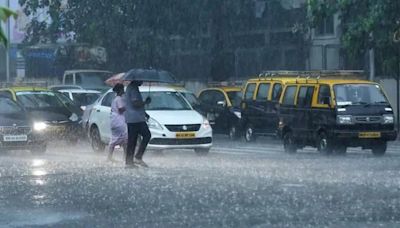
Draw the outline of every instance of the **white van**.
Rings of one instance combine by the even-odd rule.
[[[140,86],[140,90],[144,99],[150,95],[152,102],[144,108],[150,117],[147,123],[151,132],[152,136],[147,149],[165,150],[163,149],[194,149],[197,154],[204,155],[208,153],[212,145],[212,130],[208,120],[192,108],[190,104],[176,89],[166,86]],[[111,138],[110,116],[111,110],[111,103],[115,95],[111,89],[96,101],[92,109],[89,119],[89,135],[92,147],[96,151],[103,151]]]

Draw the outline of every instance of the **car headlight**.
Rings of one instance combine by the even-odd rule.
[[[340,124],[353,124],[352,117],[351,115],[338,115],[337,118],[337,123]]]
[[[394,122],[394,116],[390,114],[391,115],[383,115],[383,124],[393,124]]]
[[[37,131],[42,131],[46,129],[47,128],[47,124],[44,122],[35,122],[33,126],[34,130]]]
[[[150,117],[149,117],[147,121],[148,127],[152,129],[162,130],[163,128],[160,123],[159,123],[154,119]]]
[[[69,118],[69,120],[74,121],[72,122],[78,121],[79,118],[78,118],[77,114],[73,113]]]
[[[234,116],[237,116],[240,120],[241,118],[241,112],[237,111],[232,112],[236,115]]]
[[[208,120],[206,120],[208,119],[203,117],[203,122],[202,126],[205,130],[206,129],[210,128],[210,124]]]

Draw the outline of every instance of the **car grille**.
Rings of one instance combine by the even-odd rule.
[[[26,135],[30,133],[32,129],[30,128],[32,127],[24,126],[9,126],[3,127],[5,126],[1,127],[0,128],[0,134],[7,135],[13,135],[22,134],[26,134]]]
[[[370,124],[375,123],[381,123],[382,121],[382,117],[380,116],[355,116],[354,118],[354,122],[357,123],[365,123],[367,124],[372,123]]]
[[[169,131],[174,132],[178,132],[193,131],[197,131],[199,130],[201,125],[199,124],[189,124],[187,125],[165,125],[165,126]]]
[[[150,144],[157,145],[190,145],[203,144],[207,144],[212,143],[212,138],[210,137],[204,137],[206,138],[202,138],[184,139],[175,139],[157,138],[153,138],[150,142]]]
[[[387,131],[395,129],[393,124],[369,123],[365,123],[361,124],[362,123],[358,123],[356,124],[350,125],[346,125],[340,126],[338,125],[336,126],[337,130],[342,130],[351,131],[355,130],[356,131]]]

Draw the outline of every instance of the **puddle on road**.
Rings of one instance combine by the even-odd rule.
[[[83,218],[87,216],[87,213],[73,212],[56,212],[50,209],[40,209],[18,210],[11,210],[7,209],[8,212],[0,211],[0,227],[12,227],[35,226],[48,226],[55,225],[61,222],[71,220],[78,220]]]

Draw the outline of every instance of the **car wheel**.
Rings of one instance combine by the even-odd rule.
[[[36,155],[43,154],[46,152],[47,148],[47,144],[41,144],[43,145],[39,145],[32,147],[30,151],[31,151],[31,153]]]
[[[293,133],[289,131],[284,134],[283,139],[284,149],[286,153],[296,153],[297,147],[296,143],[295,142],[295,138],[294,140]]]
[[[238,130],[236,126],[231,126],[229,132],[229,138],[232,140],[234,140],[238,139],[239,133],[238,135]]]
[[[251,125],[247,125],[245,129],[245,133],[244,135],[246,142],[250,142],[255,141],[254,129],[253,128]]]
[[[375,143],[372,147],[372,153],[376,156],[381,156],[385,154],[387,149],[387,142],[377,142],[379,143]]]
[[[325,154],[327,155],[332,153],[333,150],[332,145],[333,147],[331,140],[330,140],[325,132],[321,132],[319,135],[318,140],[318,145],[317,143],[318,150],[320,153]]]
[[[99,131],[97,127],[94,127],[91,131],[91,136],[90,134],[91,142],[91,146],[94,151],[100,153],[100,152],[104,152],[105,148],[106,145],[101,141],[101,139]]]
[[[203,148],[197,148],[196,150],[195,148],[195,153],[199,156],[204,156],[208,155],[208,154],[210,150],[210,148],[205,148],[207,149]]]

